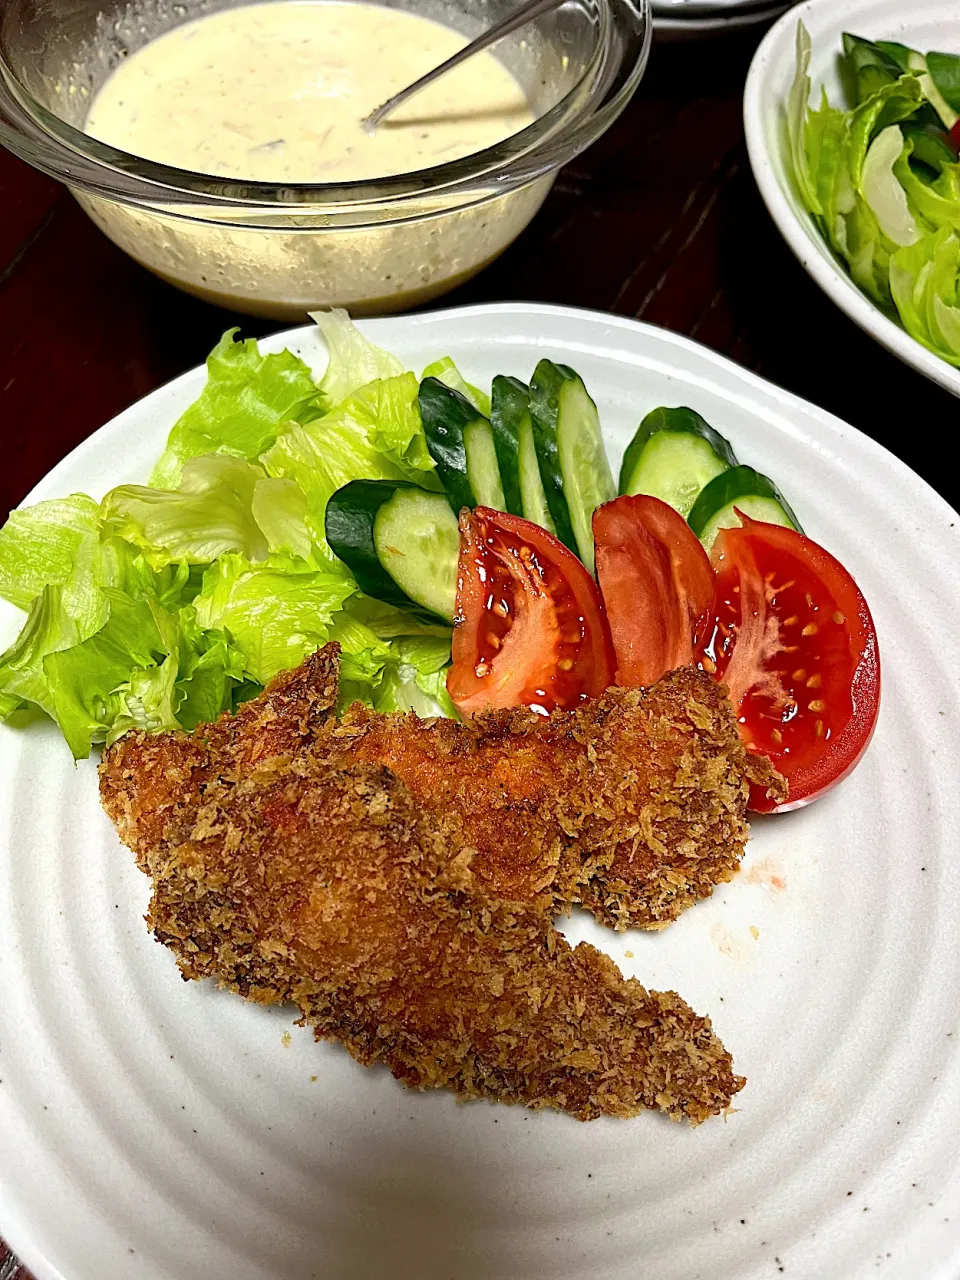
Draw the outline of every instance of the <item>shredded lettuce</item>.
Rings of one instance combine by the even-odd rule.
[[[184,466],[178,490],[131,485],[118,487],[106,495],[101,506],[102,528],[140,547],[149,563],[157,567],[174,562],[205,564],[233,551],[252,561],[264,560],[273,550],[308,558],[313,544],[306,524],[307,507],[304,495],[294,482],[268,477],[260,466],[229,456],[208,455],[189,460]]]
[[[413,711],[423,718],[438,716],[457,718],[456,709],[447,692],[445,680],[450,657],[449,641],[434,637],[407,637],[397,642],[373,698],[373,704],[378,711],[389,712]]]
[[[234,341],[235,329],[227,332],[207,359],[207,382],[199,398],[186,410],[171,431],[164,454],[155,466],[150,482],[154,486],[170,488],[177,484],[185,461],[204,454],[222,453],[253,461],[293,424],[310,422],[322,413],[323,397],[306,363],[288,351],[262,355],[255,340]]]
[[[302,572],[296,563],[278,556],[265,565],[252,564],[240,555],[223,555],[206,572],[202,590],[194,602],[201,627],[225,629],[243,656],[246,677],[264,685],[280,671],[296,667],[306,656],[329,641],[333,619],[356,588],[345,577],[321,570]]]
[[[797,193],[835,254],[845,263],[855,284],[898,320],[912,337],[953,364],[960,364],[960,313],[957,306],[960,265],[960,173],[954,141],[946,131],[956,123],[960,101],[960,56],[949,54],[923,54],[892,42],[871,42],[847,33],[843,39],[842,66],[856,102],[848,112],[830,105],[823,90],[818,110],[810,109],[810,39],[802,24],[798,24],[796,76],[785,107],[788,148]]]
[[[22,609],[28,609],[47,585],[63,588],[63,606],[88,634],[104,621],[103,601],[97,585],[100,569],[101,549],[98,522],[98,504],[82,493],[67,498],[50,500],[13,512],[0,531],[0,596]]]
[[[119,485],[100,502],[82,493],[15,511],[0,531],[0,595],[26,613],[19,636],[0,658],[0,721],[28,707],[54,718],[77,759],[128,731],[190,730],[257,694],[274,676],[332,639],[341,645],[341,706],[357,701],[386,710],[416,709],[425,715],[455,715],[443,681],[450,656],[450,629],[437,620],[366,597],[324,539],[324,515],[328,499],[341,485],[358,478],[402,479],[440,490],[419,417],[417,376],[364,338],[343,311],[316,316],[330,351],[329,368],[318,386],[305,363],[289,352],[263,356],[255,342],[226,333],[208,360],[208,378],[199,398],[174,425],[149,485]],[[446,359],[435,368],[487,412],[489,403]]]
[[[328,349],[328,365],[319,386],[325,408],[334,406],[368,383],[397,376],[404,372],[403,365],[396,357],[376,346],[364,337],[343,308],[311,313],[311,317],[318,326]]]

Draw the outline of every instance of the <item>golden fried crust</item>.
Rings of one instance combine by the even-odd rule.
[[[601,862],[605,848],[609,855],[601,873],[592,875],[581,888],[580,902],[600,920],[615,927],[663,928],[694,903],[710,895],[717,884],[730,880],[738,869],[749,832],[745,816],[750,781],[756,780],[782,794],[784,785],[767,761],[749,754],[743,746],[725,689],[705,674],[689,666],[673,672],[648,690],[613,689],[579,711],[578,735],[593,764],[586,789],[571,798],[581,818],[578,840],[583,855]]]
[[[456,854],[399,781],[377,767],[336,768],[320,754],[304,752],[291,763],[276,759],[252,775],[235,773],[226,761],[208,784],[192,830],[182,844],[140,849],[155,882],[148,924],[174,952],[185,978],[214,977],[223,985],[261,1003],[293,999],[318,1037],[338,1040],[362,1063],[384,1062],[408,1087],[448,1087],[464,1098],[484,1097],[559,1109],[584,1120],[602,1115],[630,1116],[650,1107],[696,1123],[725,1109],[743,1083],[710,1026],[673,993],[648,992],[636,981],[624,980],[611,961],[586,944],[572,950],[541,912],[489,899],[477,887],[466,856]]]
[[[383,764],[403,780],[423,807],[431,811],[455,847],[474,851],[472,867],[479,883],[494,895],[558,911],[579,900],[603,922],[618,927],[662,928],[736,872],[747,840],[746,807],[749,780],[754,778],[776,788],[780,781],[767,762],[745,752],[725,691],[703,672],[684,667],[647,690],[614,689],[576,710],[543,717],[524,709],[480,713],[462,725],[447,720],[421,721],[414,715],[384,717],[355,706],[344,719],[323,724],[315,747],[343,765],[358,761]]]
[[[242,705],[235,715],[225,714],[214,724],[200,725],[193,734],[129,732],[104,753],[100,769],[101,800],[124,842],[137,853],[141,870],[148,870],[145,860],[151,850],[180,843],[193,827],[207,785],[216,778],[221,764],[226,762],[237,775],[248,773],[275,757],[292,757],[307,747],[336,704],[339,681],[339,646],[329,645],[307,658],[296,670],[280,673],[262,695]]]
[[[748,783],[754,781],[782,796],[784,784],[766,760],[743,749],[725,690],[693,667],[677,670],[648,690],[613,689],[575,711],[544,717],[524,709],[483,713],[462,724],[442,719],[424,721],[413,715],[384,716],[356,706],[340,721],[332,716],[337,684],[337,647],[332,644],[274,682],[265,694],[194,734],[127,735],[105,754],[100,779],[104,804],[126,843],[139,852],[140,840],[151,846],[182,839],[203,799],[204,788],[226,759],[240,776],[277,756],[291,760],[306,752],[346,767],[359,763],[384,765],[401,778],[456,850],[471,854],[473,875],[486,893],[556,914],[577,901],[614,928],[660,929],[735,873],[745,848]]]

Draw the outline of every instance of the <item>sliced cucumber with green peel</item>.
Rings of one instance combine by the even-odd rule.
[[[455,515],[464,507],[482,505],[503,509],[505,501],[493,431],[490,422],[462,395],[438,379],[425,378],[419,388],[419,405],[428,448],[436,464],[437,473]]]
[[[452,622],[455,606],[459,536],[458,523],[446,496],[403,481],[355,480],[342,487],[328,501],[325,519],[326,538],[336,555],[348,566],[361,589],[370,596],[401,606],[417,605]]]
[[[703,488],[724,471],[737,466],[737,459],[728,441],[711,427],[699,414],[688,408],[661,408],[654,410],[644,418],[624,455],[620,473],[619,491],[623,494],[643,494],[656,497],[666,502],[686,518]]]
[[[533,435],[541,480],[556,535],[573,551],[577,552],[577,545],[564,492],[557,437],[560,408],[560,392],[572,371],[543,359],[537,366],[530,384],[530,408],[533,425]]]
[[[455,611],[459,546],[458,521],[441,495],[414,489],[399,490],[378,509],[373,531],[376,552],[380,563],[392,579],[413,602],[452,622]]]
[[[597,409],[579,375],[569,367],[544,360],[538,364],[530,388],[534,435],[541,477],[558,536],[577,554],[592,572],[594,567],[593,512],[600,505],[615,496],[616,491],[602,437]]]
[[[748,466],[740,465],[721,473],[704,488],[689,514],[688,523],[709,552],[720,528],[737,527],[741,523],[736,514],[737,509],[756,520],[793,528],[802,532],[799,521],[784,497],[770,479]]]
[[[529,421],[529,389],[524,383],[513,377],[498,375],[493,379],[491,394],[491,425],[504,496],[505,508],[510,514],[525,516],[520,480],[519,457],[519,435],[524,420]]]
[[[528,410],[521,421],[518,430],[518,472],[524,518],[540,526],[552,534],[556,534],[556,528],[550,510],[541,475],[534,435],[532,416]]]

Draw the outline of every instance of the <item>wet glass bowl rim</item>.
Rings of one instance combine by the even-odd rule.
[[[527,184],[561,167],[598,137],[627,104],[645,71],[653,32],[649,0],[580,0],[581,6],[597,13],[599,37],[583,77],[561,100],[524,129],[479,152],[440,165],[398,175],[333,184],[275,184],[250,181],[234,182],[149,161],[105,144],[64,121],[33,99],[0,54],[0,142],[33,166],[83,192],[116,201],[188,216],[204,206],[208,222],[216,210],[224,221],[248,224],[250,214],[338,214],[337,223],[378,206],[381,221],[404,220],[411,216],[410,204],[436,197],[451,201],[436,213],[459,208],[458,193],[468,206]],[[618,50],[614,37],[619,26],[624,43]]]

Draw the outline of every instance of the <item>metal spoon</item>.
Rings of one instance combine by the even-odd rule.
[[[372,133],[385,117],[415,94],[471,57],[532,20],[561,6],[564,0],[528,0],[513,13],[489,29],[451,57],[380,105],[361,122],[368,133]]]

